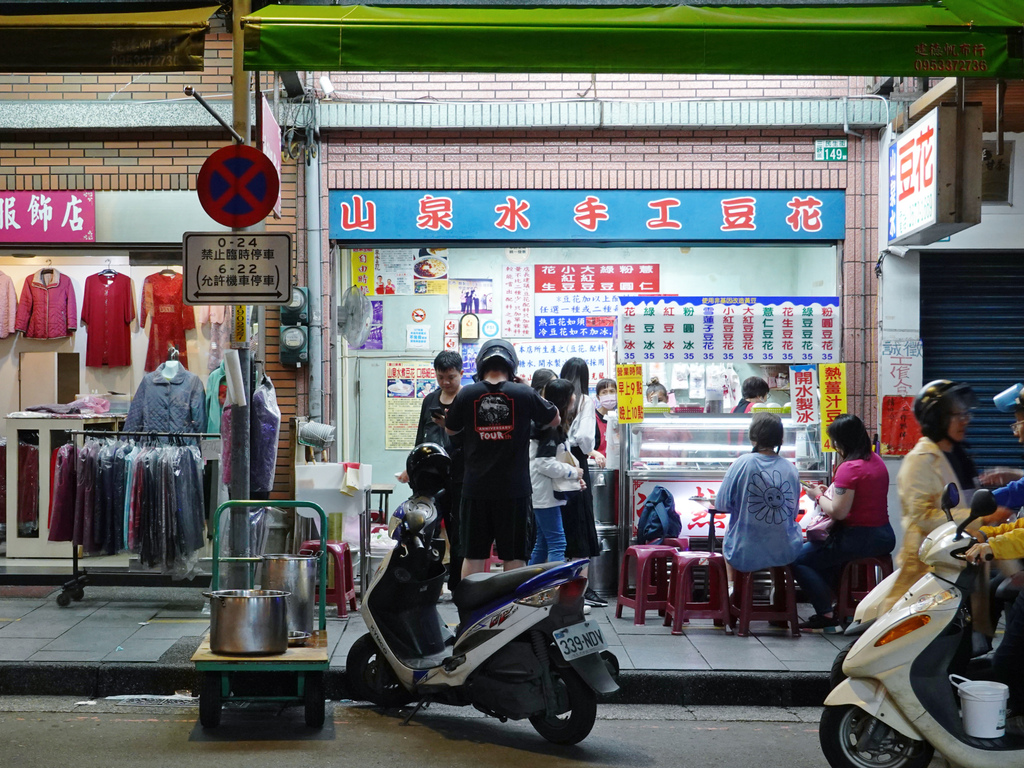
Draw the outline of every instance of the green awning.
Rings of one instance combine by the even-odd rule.
[[[615,72],[806,75],[1024,77],[1021,0],[948,0],[943,4],[922,2],[869,6],[781,6],[535,7],[269,6],[245,18],[245,67],[252,70],[385,71]]]
[[[209,18],[220,6],[209,6],[179,10],[118,13],[97,13],[28,15],[0,14],[0,71],[15,73],[38,72],[152,72],[201,71],[203,67],[205,35],[209,29]]]

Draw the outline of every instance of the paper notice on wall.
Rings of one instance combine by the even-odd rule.
[[[430,350],[430,345],[429,334],[430,326],[426,325],[410,324],[406,326],[407,332],[406,348],[412,350]]]
[[[915,335],[904,332],[882,331],[881,340],[879,370],[879,394],[883,397],[887,395],[910,396],[916,395],[923,385],[923,346],[920,338]]]
[[[817,366],[812,365],[790,367],[790,399],[794,424],[816,424],[819,420],[817,375]]]
[[[610,378],[613,371],[611,356],[611,342],[607,340],[567,341],[554,340],[545,342],[513,342],[520,362],[519,369],[520,375],[529,378],[536,369],[548,368],[558,372],[566,361],[572,357],[579,357],[587,362],[591,385],[595,385],[602,378]]]
[[[616,368],[617,398],[618,420],[622,424],[642,422],[644,418],[644,395],[643,372],[642,366],[638,364],[625,365],[619,364]]]
[[[503,309],[502,335],[506,338],[530,338],[533,334],[533,295],[534,291],[533,270],[529,265],[504,265],[504,272],[502,305]]]
[[[415,249],[381,249],[374,251],[375,259],[375,272],[372,293],[379,295],[410,295],[414,293],[413,280],[413,266],[419,251]]]
[[[847,412],[847,376],[845,363],[819,364],[819,377],[821,392],[820,412],[821,416],[821,447],[824,452],[831,452],[835,450],[827,433],[827,429],[837,417]]]
[[[385,361],[386,378],[385,419],[385,450],[411,450],[415,445],[415,439],[423,397],[438,387],[431,361],[426,360],[414,360],[410,361]]]

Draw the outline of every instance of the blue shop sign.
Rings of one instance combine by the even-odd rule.
[[[333,190],[329,192],[330,238],[347,242],[373,244],[397,242],[460,241],[522,242],[526,241],[607,242],[748,241],[833,241],[845,239],[845,192],[838,190],[688,190],[654,191],[547,190],[475,191],[409,190]]]

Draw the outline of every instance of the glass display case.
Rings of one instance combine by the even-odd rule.
[[[671,492],[683,523],[682,535],[706,540],[710,533],[708,509],[712,509],[719,485],[730,465],[737,457],[752,450],[748,436],[752,414],[653,414],[647,416],[642,423],[623,425],[620,471],[627,481],[621,484],[621,508],[633,512],[621,516],[620,541],[633,541],[637,522],[645,500],[654,486],[662,485]],[[821,451],[820,424],[795,424],[788,413],[783,413],[784,440],[780,455],[795,463],[802,481],[828,482],[834,454]],[[813,503],[802,489],[796,489],[799,493],[801,518],[812,509]],[[723,534],[728,522],[723,515],[715,521],[716,533]]]

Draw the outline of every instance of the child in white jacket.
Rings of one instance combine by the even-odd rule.
[[[533,428],[529,449],[532,498],[536,528],[536,543],[530,559],[530,565],[564,560],[566,543],[562,522],[561,506],[566,502],[556,496],[556,492],[579,489],[584,471],[573,462],[564,426],[568,421],[567,416],[575,399],[573,385],[565,379],[555,379],[546,384],[542,395],[557,408],[562,419],[560,426],[544,429]]]

